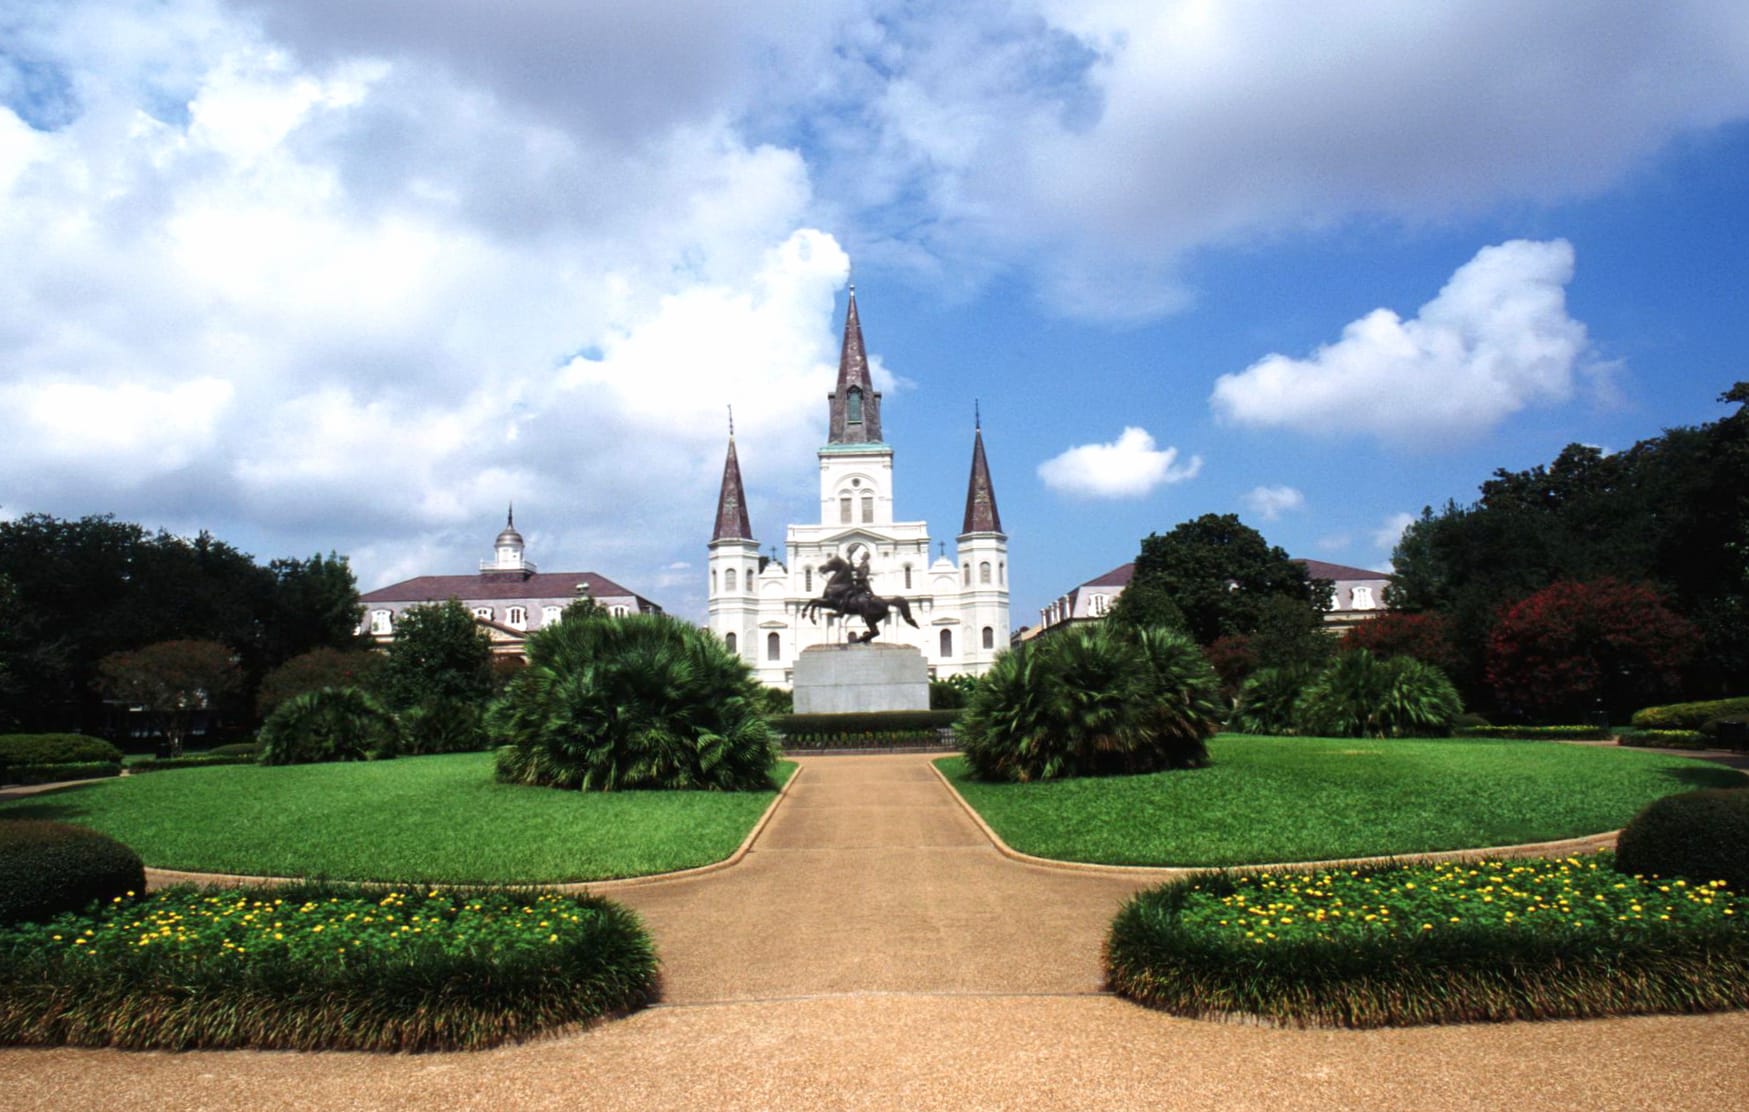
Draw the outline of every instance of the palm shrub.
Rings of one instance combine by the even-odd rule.
[[[446,753],[483,750],[491,745],[485,730],[483,709],[477,701],[445,696],[433,696],[403,711],[397,718],[401,735],[401,752],[409,755]]]
[[[1311,669],[1292,667],[1260,669],[1247,678],[1240,687],[1230,727],[1239,733],[1279,736],[1295,733],[1295,706],[1302,692],[1316,674]]]
[[[1363,737],[1448,736],[1452,722],[1463,710],[1455,689],[1441,670],[1408,656],[1382,659],[1363,649],[1340,654],[1303,691],[1293,710],[1297,733],[1316,736]]]
[[[488,729],[499,747],[496,772],[500,781],[586,790],[658,789],[767,790],[777,751],[773,735],[761,713],[764,701],[746,663],[706,632],[664,614],[614,618],[584,616],[542,628],[528,639],[529,666],[513,680],[488,715]]]
[[[394,716],[374,697],[355,687],[332,687],[296,695],[282,703],[268,717],[258,735],[261,763],[272,765],[392,758],[399,750],[399,730]]]
[[[1145,772],[1207,763],[1205,741],[1214,731],[1218,713],[1218,677],[1187,636],[1166,628],[1135,631],[1103,623],[1077,627],[1020,645],[999,657],[971,694],[957,729],[972,773],[983,779],[1029,781],[1079,776]]]

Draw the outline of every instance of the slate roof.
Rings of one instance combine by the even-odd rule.
[[[734,438],[730,435],[712,540],[736,539],[753,540]]]
[[[1294,562],[1303,564],[1312,578],[1336,581],[1367,580],[1384,580],[1392,578],[1389,573],[1309,559],[1294,558]]]
[[[979,426],[975,431],[973,455],[967,493],[962,533],[985,532],[1002,533],[1002,528]]]
[[[882,443],[880,411],[881,395],[874,390],[868,366],[853,284],[850,288],[839,371],[835,390],[829,397],[829,444]],[[862,396],[861,422],[850,422],[846,401],[851,387],[859,390]]]
[[[573,572],[547,572],[524,575],[514,572],[485,572],[476,574],[423,576],[395,583],[362,595],[362,603],[381,603],[440,602],[453,597],[463,600],[502,600],[577,597],[577,584],[587,582],[587,596],[598,600],[608,598],[632,598],[637,600],[640,611],[660,611],[660,607],[593,570]]]

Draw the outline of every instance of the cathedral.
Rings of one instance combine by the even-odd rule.
[[[708,628],[749,663],[762,683],[791,687],[797,654],[811,646],[846,642],[863,629],[861,621],[824,612],[811,619],[803,611],[826,585],[822,565],[835,555],[855,566],[867,559],[872,589],[877,595],[907,599],[916,629],[895,614],[881,627],[879,642],[910,645],[921,651],[933,678],[982,674],[1009,640],[1008,554],[981,435],[981,422],[975,422],[970,473],[963,522],[951,559],[944,550],[932,560],[927,522],[895,520],[894,450],[882,438],[881,395],[872,388],[853,285],[849,293],[837,385],[829,397],[828,442],[819,449],[819,522],[788,526],[784,561],[762,557],[749,520],[733,434],[731,429],[709,557]]]

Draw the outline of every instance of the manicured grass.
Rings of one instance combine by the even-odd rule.
[[[0,804],[0,818],[49,818],[93,827],[133,847],[150,867],[341,880],[468,884],[555,883],[643,875],[709,864],[731,855],[774,797],[772,792],[657,792],[590,793],[500,784],[494,780],[491,753],[467,753],[363,763],[199,768],[101,782]],[[786,780],[795,766],[784,762],[776,775]]]
[[[1290,1023],[1363,1027],[1719,1010],[1749,1006],[1749,898],[1715,882],[1637,879],[1616,873],[1605,853],[1586,858],[1502,861],[1326,871],[1206,874],[1162,886],[1135,896],[1116,916],[1105,952],[1108,981],[1119,994],[1176,1014],[1202,1016],[1242,1013]]]
[[[1507,845],[1582,836],[1618,828],[1653,798],[1692,788],[1749,784],[1739,771],[1666,753],[1541,742],[1473,739],[1399,740],[1280,738],[1221,735],[1209,743],[1213,764],[1206,769],[1025,784],[989,784],[970,779],[962,759],[946,758],[940,764],[967,800],[1012,848],[1042,857],[1109,864],[1218,866],[1318,860]]]
[[[235,1048],[409,1051],[480,1048],[640,1007],[654,996],[657,963],[650,940],[630,911],[603,899],[532,891],[363,889],[324,885],[216,892],[183,887],[113,902],[47,922],[0,928],[0,1044],[111,1046],[139,1049]]]

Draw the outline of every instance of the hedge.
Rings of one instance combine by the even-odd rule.
[[[1719,719],[1749,717],[1749,696],[1724,699],[1664,705],[1644,708],[1632,715],[1631,726],[1645,730],[1700,730]]]
[[[251,764],[257,763],[257,756],[240,754],[208,754],[188,755],[177,758],[161,758],[138,761],[129,766],[129,774],[188,768]]]
[[[15,766],[0,769],[0,783],[23,786],[113,777],[121,775],[122,767],[119,763],[105,762],[74,762],[66,763]]]
[[[1591,740],[1602,741],[1610,740],[1613,735],[1608,728],[1584,725],[1524,726],[1501,726],[1472,726],[1462,728],[1456,731],[1457,736],[1467,738],[1569,741]]]
[[[786,750],[812,750],[847,748],[898,748],[942,746],[942,731],[949,729],[962,713],[956,709],[870,712],[831,714],[798,714],[773,716],[769,723]]]
[[[1697,730],[1650,730],[1628,729],[1618,733],[1617,742],[1623,746],[1670,749],[1709,749],[1713,743],[1707,735]]]
[[[119,764],[123,758],[122,751],[108,741],[80,734],[52,733],[48,734],[0,734],[0,772],[8,766],[110,762]]]
[[[46,919],[64,912],[81,910],[95,901],[105,901],[142,892],[145,886],[144,869],[138,854],[120,842],[94,830],[69,824],[40,820],[0,820],[0,924]]]

